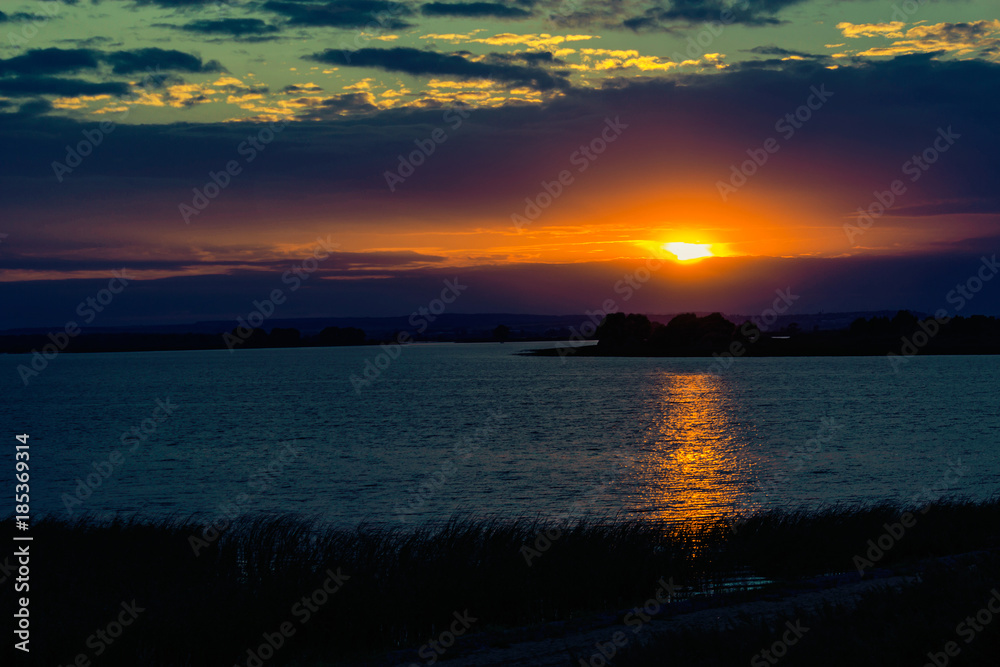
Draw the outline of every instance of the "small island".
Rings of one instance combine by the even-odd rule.
[[[938,316],[922,317],[902,309],[892,318],[885,316],[859,317],[847,329],[804,331],[794,322],[772,331],[750,319],[736,325],[718,312],[700,317],[693,313],[676,314],[667,324],[652,321],[644,314],[612,313],[603,318],[594,335],[596,345],[581,341],[560,344],[552,348],[532,350],[525,354],[536,356],[610,356],[671,357],[869,356],[883,355],[902,360],[917,354],[1000,354],[1000,320],[991,316],[950,317]]]

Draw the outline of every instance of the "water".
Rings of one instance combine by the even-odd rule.
[[[769,507],[817,507],[837,503],[924,499],[954,494],[983,500],[1000,490],[1000,357],[917,357],[895,374],[884,357],[739,359],[721,375],[710,374],[707,359],[533,358],[513,354],[543,344],[413,344],[358,393],[351,382],[380,351],[374,347],[60,355],[25,389],[14,370],[26,355],[3,355],[0,413],[11,446],[17,433],[30,433],[32,512],[65,516],[127,514],[213,517],[223,513],[300,513],[344,526],[365,522],[410,526],[454,516],[647,516],[673,519],[714,517]],[[143,441],[127,434],[145,422]],[[5,464],[13,468],[13,446],[5,448]],[[158,399],[172,413],[156,412]]]

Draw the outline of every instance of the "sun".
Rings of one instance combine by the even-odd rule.
[[[671,242],[663,244],[662,248],[675,255],[678,261],[685,261],[715,256],[711,249],[711,244],[696,244],[681,242]]]

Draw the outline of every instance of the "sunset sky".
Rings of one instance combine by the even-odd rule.
[[[911,308],[932,312],[1000,246],[1000,10],[994,0],[739,0],[436,2],[373,0],[37,0],[12,0],[0,10],[0,328],[59,325],[124,266],[133,280],[102,317],[101,324],[178,322],[235,317],[282,283],[282,273],[312,255],[319,238],[338,246],[282,308],[281,317],[403,315],[436,298],[446,277],[468,285],[453,312],[583,313],[615,295],[615,282],[658,259],[650,278],[620,307],[628,312],[669,313],[685,310],[753,313],[773,301],[775,289],[792,288],[802,312]],[[987,284],[962,313],[1000,314],[1000,285]],[[681,262],[665,243],[699,244],[710,257]]]

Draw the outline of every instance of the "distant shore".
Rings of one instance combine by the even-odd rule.
[[[589,341],[585,344],[573,343],[561,343],[552,348],[527,349],[519,354],[523,356],[550,357],[669,357],[673,358],[762,357],[853,357],[898,355],[902,356],[925,355],[991,355],[1000,354],[1000,341],[996,344],[971,345],[963,344],[948,347],[936,346],[920,350],[911,354],[901,353],[902,345],[898,344],[894,348],[886,346],[860,346],[814,345],[799,343],[778,343],[770,345],[763,343],[754,347],[748,347],[740,353],[734,354],[725,348],[716,351],[706,350],[665,350],[653,348],[640,348],[625,350],[603,350],[595,342]]]
[[[802,331],[793,323],[780,330],[770,331],[763,324],[750,320],[738,325],[716,313],[703,317],[687,314],[678,315],[665,325],[650,321],[645,315],[616,313],[606,316],[595,329],[596,345],[584,345],[582,340],[557,346],[552,349],[536,349],[524,353],[532,356],[627,357],[711,357],[725,359],[749,357],[842,356],[886,356],[899,361],[918,354],[941,355],[1000,355],[1000,320],[986,316],[921,318],[902,310],[894,317],[858,318],[848,329]]]
[[[51,333],[24,333],[0,334],[0,353],[49,355],[60,352],[84,353],[107,352],[279,349],[354,346],[407,345],[414,343],[554,343],[553,347],[521,352],[527,356],[630,357],[708,357],[885,356],[909,357],[918,354],[943,355],[1000,355],[1000,320],[990,316],[920,318],[904,310],[893,316],[858,317],[848,328],[803,330],[795,321],[787,321],[778,329],[750,319],[739,325],[716,313],[700,317],[690,313],[677,315],[664,325],[641,314],[610,313],[586,333],[549,330],[546,335],[515,335],[507,326],[499,326],[490,334],[454,333],[415,334],[402,329],[389,336],[369,337],[364,330],[354,327],[326,327],[309,336],[292,327],[255,328],[239,327],[219,333],[141,332],[84,332],[79,328]]]

